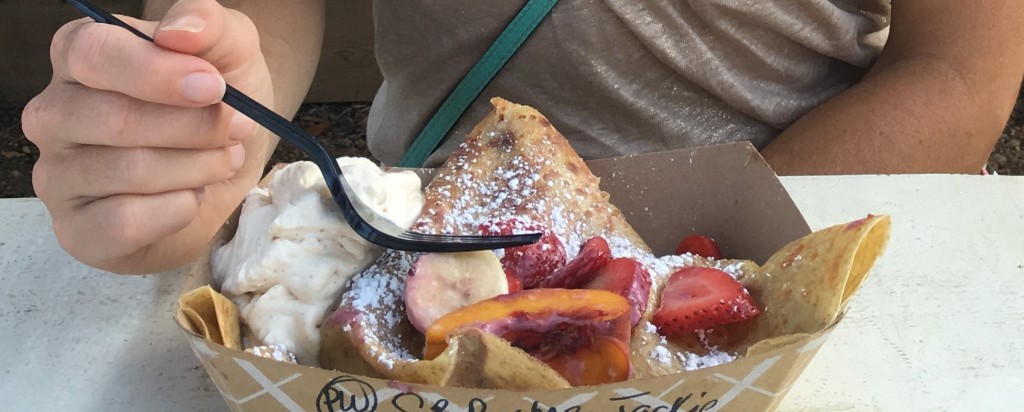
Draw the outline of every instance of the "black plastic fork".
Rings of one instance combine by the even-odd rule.
[[[277,135],[283,140],[295,146],[307,155],[311,161],[317,165],[337,206],[347,222],[356,233],[370,242],[390,249],[423,252],[451,252],[498,249],[535,243],[541,237],[541,233],[534,233],[504,236],[467,236],[437,235],[418,233],[403,229],[371,209],[355,195],[334,158],[317,142],[315,138],[277,114],[231,86],[227,85],[222,101]],[[137,36],[151,42],[152,38],[88,2],[79,0],[66,0],[96,22],[115,25],[126,29]]]

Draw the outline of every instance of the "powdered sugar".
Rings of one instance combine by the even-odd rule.
[[[735,360],[736,355],[721,351],[716,347],[710,347],[707,354],[701,355],[692,352],[680,351],[674,353],[675,360],[673,358],[673,351],[669,349],[671,346],[665,336],[658,334],[656,326],[648,322],[641,322],[643,330],[649,334],[655,336],[660,340],[659,344],[655,346],[651,349],[650,358],[663,366],[673,368],[677,368],[680,366],[673,366],[674,361],[678,360],[684,370],[689,371],[715,366]],[[697,330],[698,339],[707,347],[704,330]],[[644,343],[648,342],[644,339]]]
[[[297,363],[295,356],[290,352],[288,350],[286,346],[281,344],[258,346],[247,349],[246,351],[255,355],[258,356],[282,362]]]
[[[660,341],[660,345],[656,346],[652,352],[652,358],[658,361],[662,364],[667,366],[671,364],[671,352],[666,347],[668,344],[666,337],[659,334]],[[656,326],[654,331],[656,334]],[[653,323],[651,326],[654,327]]]
[[[672,353],[668,349],[663,346],[656,346],[651,353],[651,357],[663,365],[670,365],[672,361]]]
[[[660,257],[660,258],[653,255],[649,255],[638,260],[647,268],[652,278],[652,284],[657,285],[664,285],[668,277],[675,271],[681,268],[695,265],[695,259],[693,255],[687,253],[682,255],[671,255]]]
[[[567,258],[572,260],[584,241],[579,234],[584,231],[582,220],[571,206],[586,200],[580,193],[558,190],[558,187],[570,186],[568,182],[555,179],[545,180],[540,172],[547,162],[528,161],[520,156],[512,156],[506,164],[495,168],[486,175],[480,175],[480,171],[469,167],[466,158],[453,158],[455,173],[445,174],[437,183],[439,193],[459,192],[443,200],[449,205],[443,213],[441,222],[434,222],[447,234],[475,234],[480,231],[496,233],[500,231],[494,224],[500,222],[518,222],[511,228],[514,234],[531,232],[542,226],[558,237],[567,253]],[[552,206],[551,201],[559,202]]]
[[[413,361],[417,359],[404,347],[399,325],[403,321],[404,307],[402,300],[405,284],[405,276],[411,268],[418,254],[394,251],[388,251],[376,264],[369,269],[353,277],[349,290],[343,295],[343,301],[348,302],[347,306],[364,315],[359,317],[371,355],[376,357],[380,364],[392,369],[396,361]],[[377,346],[383,347],[383,351],[378,351]]]
[[[722,364],[734,361],[736,356],[713,348],[709,353],[703,356],[688,352],[686,353],[680,352],[676,354],[682,363],[684,370],[689,371],[716,366]]]
[[[376,271],[366,271],[364,275],[358,276],[353,280],[350,292],[356,299],[351,303],[355,308],[366,311],[374,303],[382,302],[390,293],[397,293],[401,291],[387,289],[392,283],[390,277]]]
[[[733,263],[721,268],[721,270],[731,276],[735,279],[740,279],[743,277],[743,273],[741,269],[744,262],[739,262]]]

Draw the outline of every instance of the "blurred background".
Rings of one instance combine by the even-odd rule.
[[[338,156],[370,156],[365,145],[365,122],[369,104],[381,80],[373,57],[372,2],[363,0],[337,0],[328,2],[328,23],[322,60],[305,104],[293,121],[318,137],[328,150]],[[21,109],[26,102],[46,87],[51,75],[48,53],[51,36],[65,22],[82,17],[78,11],[59,0],[18,1],[0,0],[0,74],[0,139],[0,197],[32,197],[31,170],[38,154],[36,148],[23,135],[20,123]],[[1018,93],[1017,104],[988,163],[988,170],[1001,174],[1024,175],[1024,151],[1021,147],[1024,133],[1024,87]],[[141,15],[142,0],[93,0],[96,4],[114,13],[130,15]],[[288,145],[280,145],[270,163],[299,161],[303,157]]]

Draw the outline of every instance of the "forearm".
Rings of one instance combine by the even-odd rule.
[[[967,4],[955,0],[904,0],[892,5],[892,25],[888,41],[877,62],[862,82],[810,112],[786,130],[762,152],[779,174],[816,174],[961,172],[977,173],[986,160],[1010,114],[1024,74],[1024,25],[1024,2],[1017,0],[991,0]]]
[[[857,85],[813,110],[791,126],[763,150],[763,154],[778,174],[868,174],[891,173],[977,173],[984,163],[1010,114],[1017,88],[1009,87],[992,91],[980,90],[938,58],[916,57],[902,60],[870,75]]]

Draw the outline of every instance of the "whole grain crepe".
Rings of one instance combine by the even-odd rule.
[[[189,330],[202,336],[206,339],[233,349],[241,349],[240,317],[236,305],[231,301],[208,285],[205,285],[187,292],[178,298],[178,318],[188,321],[181,324],[187,325]]]
[[[771,309],[772,315],[763,316],[749,332],[747,354],[763,352],[785,344],[780,336],[815,333],[832,325],[845,310],[850,299],[863,282],[887,245],[891,230],[891,219],[888,215],[874,216],[820,230],[790,243],[771,257],[761,271],[755,271],[741,280],[746,287],[760,298],[760,304]]]
[[[442,167],[426,189],[424,213],[414,228],[431,233],[477,234],[479,223],[514,217],[546,226],[561,239],[570,260],[587,238],[601,235],[609,241],[614,256],[634,257],[652,272],[653,285],[645,319],[634,329],[630,347],[634,379],[683,372],[688,354],[703,355],[716,350],[741,355],[766,351],[824,329],[835,322],[885,246],[891,225],[888,216],[873,217],[813,233],[781,249],[763,267],[748,261],[715,261],[689,256],[658,260],[600,188],[599,181],[566,141],[541,114],[531,108],[493,98],[494,110],[481,122]],[[405,279],[418,255],[389,250],[369,269],[355,276],[340,300],[339,308],[322,323],[321,365],[344,372],[414,383],[476,387],[559,389],[567,384],[559,378],[529,380],[538,376],[557,377],[554,371],[524,352],[491,335],[465,332],[452,337],[445,353],[431,361],[421,360],[424,338],[408,321],[402,299]],[[670,272],[685,266],[711,266],[726,269],[746,286],[764,313],[752,320],[669,340],[658,335],[649,320]],[[522,369],[508,371],[509,364]]]
[[[650,250],[600,188],[598,179],[549,121],[534,109],[495,98],[491,101],[495,109],[480,123],[440,169],[425,190],[424,214],[414,227],[423,232],[455,234],[479,234],[481,223],[512,218],[542,225],[558,236],[571,259],[587,239],[599,235],[609,241],[614,255],[635,257],[639,260],[653,260]],[[423,338],[406,319],[402,295],[405,278],[417,256],[408,252],[387,251],[374,266],[353,278],[350,288],[343,294],[339,308],[324,324],[321,365],[342,371],[418,383],[439,384],[451,366],[443,362],[419,360],[423,347]],[[518,363],[529,363],[533,358],[517,349]]]

